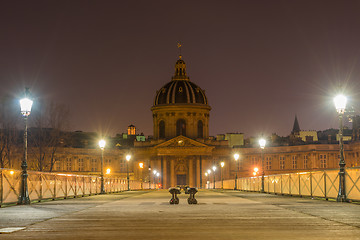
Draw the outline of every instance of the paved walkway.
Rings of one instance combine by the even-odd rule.
[[[287,197],[255,193],[246,193],[234,191],[221,191],[201,190],[197,195],[199,205],[188,205],[186,199],[189,195],[180,194],[180,205],[172,205],[168,203],[171,195],[165,190],[152,192],[125,192],[117,194],[92,196],[83,198],[54,201],[35,204],[28,206],[15,206],[0,209],[0,232],[9,227],[23,227],[24,229],[7,234],[0,234],[0,239],[138,239],[227,239],[274,239],[278,240],[287,239],[360,239],[360,205],[313,200],[305,198]]]

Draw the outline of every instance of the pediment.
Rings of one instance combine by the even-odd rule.
[[[174,138],[155,146],[155,148],[213,148],[207,145],[184,136],[178,136]]]

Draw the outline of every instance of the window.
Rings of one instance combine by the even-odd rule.
[[[327,166],[327,155],[325,154],[321,154],[319,155],[320,161],[320,168],[326,168]]]
[[[60,159],[55,159],[55,171],[60,171],[61,170],[60,163]]]
[[[308,155],[304,155],[303,162],[303,168],[306,169],[308,168]]]
[[[80,158],[78,160],[78,171],[84,171],[84,159]]]
[[[257,164],[257,162],[256,157],[251,157],[251,164],[252,166],[256,166]]]
[[[179,119],[178,121],[177,119],[176,126],[176,132],[177,136],[181,135],[186,136],[186,123],[184,119]]]
[[[297,169],[297,156],[292,156],[292,169]]]
[[[72,162],[71,158],[67,158],[66,161],[66,171],[72,171]]]
[[[279,161],[280,170],[281,169],[285,169],[285,156],[280,156]]]
[[[165,138],[165,123],[162,119],[162,121],[160,121],[159,126],[159,138],[161,139]]]
[[[271,170],[271,157],[266,157],[265,160],[265,169],[267,170]]]
[[[92,172],[96,172],[97,170],[97,160],[95,159],[91,159],[91,170]]]
[[[198,122],[198,138],[203,138],[203,123],[200,119]]]

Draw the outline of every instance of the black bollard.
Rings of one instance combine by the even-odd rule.
[[[195,194],[199,191],[195,188],[187,188],[188,193],[190,194],[188,200],[188,204],[197,204],[197,200],[195,198]]]
[[[172,194],[172,198],[170,200],[170,204],[179,204],[179,197],[178,199],[177,194],[180,194],[180,189],[178,188],[172,187],[174,188],[169,188],[169,192]]]

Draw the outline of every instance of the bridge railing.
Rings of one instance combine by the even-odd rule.
[[[288,173],[284,174],[268,175],[264,176],[264,188],[265,192],[271,193],[291,195],[305,196],[327,198],[337,198],[339,183],[338,169],[333,170],[315,171],[310,172]],[[360,167],[346,169],[345,184],[346,197],[350,200],[360,201]],[[236,190],[253,191],[261,191],[261,176],[255,176],[257,177],[237,178]],[[235,189],[235,179],[223,180],[223,189]],[[216,188],[221,188],[221,180],[215,183]],[[212,189],[213,183],[209,185]]]
[[[49,199],[66,198],[99,194],[101,186],[101,178],[98,176],[67,174],[42,172],[28,171],[28,185],[29,197],[31,201],[39,201]],[[22,170],[0,169],[0,205],[14,203],[18,202]],[[118,192],[127,190],[127,179],[115,177],[104,177],[104,184],[105,192],[110,193]],[[143,182],[130,180],[129,185],[131,190],[150,189],[148,188],[154,189],[156,185]]]

